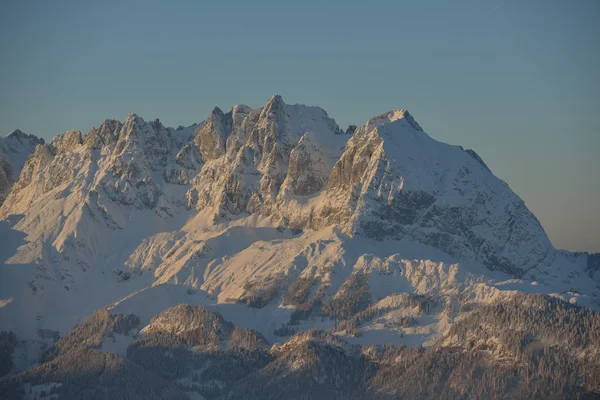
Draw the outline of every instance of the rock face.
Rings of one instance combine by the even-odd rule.
[[[0,206],[8,194],[13,185],[19,178],[20,173],[27,159],[38,144],[43,144],[44,140],[33,135],[26,134],[19,130],[15,130],[7,136],[0,139]]]
[[[285,104],[280,96],[274,95],[265,106],[256,110],[243,106],[235,106],[230,113],[224,114],[218,109],[214,110],[204,126],[196,135],[196,141],[207,163],[194,184],[194,190],[198,192],[197,210],[212,208],[218,217],[225,217],[229,214],[237,215],[243,212],[269,215],[291,196],[309,196],[325,188],[329,171],[347,138],[321,108]]]
[[[317,221],[322,218],[320,224],[341,223],[349,234],[359,234],[378,239],[391,238],[408,238],[436,247],[457,258],[481,262],[489,267],[521,276],[530,268],[551,258],[554,250],[540,224],[521,199],[503,182],[495,177],[475,152],[435,141],[425,133],[406,110],[394,110],[371,120],[356,130],[330,174],[326,205],[317,212]]]
[[[281,192],[283,200],[291,195],[302,196],[308,196],[318,192],[326,186],[328,178],[328,170],[325,157],[318,143],[311,133],[306,133],[290,153],[288,169],[286,177],[282,185]]]

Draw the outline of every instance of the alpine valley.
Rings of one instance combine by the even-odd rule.
[[[0,374],[0,399],[53,399],[451,399],[600,398],[600,255],[556,250],[533,213],[505,182],[495,176],[475,151],[437,141],[428,135],[406,110],[393,110],[342,131],[322,108],[287,104],[276,94],[260,109],[237,104],[227,113],[216,107],[204,122],[186,127],[170,128],[131,113],[124,122],[109,120],[83,134],[70,130],[48,142],[17,130],[0,141]]]

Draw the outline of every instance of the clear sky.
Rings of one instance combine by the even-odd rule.
[[[508,182],[538,217],[556,246],[573,250],[600,251],[600,2],[593,0],[539,0],[289,1],[48,1],[0,1],[0,132],[4,135],[17,128],[47,138],[71,128],[85,131],[109,117],[122,120],[132,111],[147,119],[158,117],[169,126],[186,125],[203,120],[215,105],[227,110],[234,104],[263,105],[272,93],[280,93],[286,102],[321,106],[342,126],[363,123],[369,118],[393,108],[407,108],[430,135],[439,140],[475,149],[498,176]]]

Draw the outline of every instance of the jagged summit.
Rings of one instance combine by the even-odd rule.
[[[11,138],[21,140],[19,141],[26,140],[34,140],[43,142],[43,139],[36,136],[32,134],[29,134],[25,133],[19,129],[16,129],[11,132],[4,138],[8,139]],[[0,140],[2,139],[1,137]]]
[[[44,140],[33,135],[27,134],[18,129],[12,132],[4,138],[0,137],[0,205],[3,203],[14,184],[18,179],[22,169],[27,159],[37,146],[43,144]]]
[[[27,136],[27,134],[26,134],[19,129],[15,129],[7,135],[7,137],[16,136],[14,137],[23,136]]]
[[[375,117],[369,120],[366,125],[368,129],[372,129],[379,126],[395,122],[401,120],[407,121],[410,126],[414,129],[418,131],[422,131],[422,128],[420,126],[408,111],[404,109],[394,109]]]
[[[282,96],[278,94],[274,94],[270,96],[267,102],[267,105],[271,104],[284,103],[283,100]]]
[[[348,135],[352,135],[356,130],[358,127],[355,125],[349,125],[345,132],[344,133]]]
[[[219,116],[225,115],[224,114],[224,112],[217,106],[215,106],[211,112],[209,118],[214,115]]]

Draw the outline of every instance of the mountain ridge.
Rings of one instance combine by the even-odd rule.
[[[346,339],[362,343],[431,344],[468,311],[447,311],[476,309],[522,292],[549,294],[596,310],[600,307],[600,271],[595,255],[555,250],[536,217],[504,181],[497,179],[475,151],[439,142],[428,135],[406,109],[391,110],[344,132],[322,108],[287,104],[276,94],[262,107],[234,106],[227,113],[216,107],[205,121],[188,127],[166,128],[158,119],[147,121],[133,113],[122,122],[107,119],[84,135],[74,129],[34,147],[0,209],[0,233],[7,239],[0,247],[0,322],[24,340],[44,342],[38,332],[48,330],[64,333],[102,306],[114,312],[138,314],[143,324],[165,309],[179,303],[190,303],[218,311],[241,328],[256,329],[270,341],[283,340],[286,334],[317,328],[336,330],[335,321],[352,328],[338,330]],[[353,318],[361,313],[376,313],[386,324],[370,322],[358,327]],[[437,310],[432,318],[421,315],[420,306]]]

